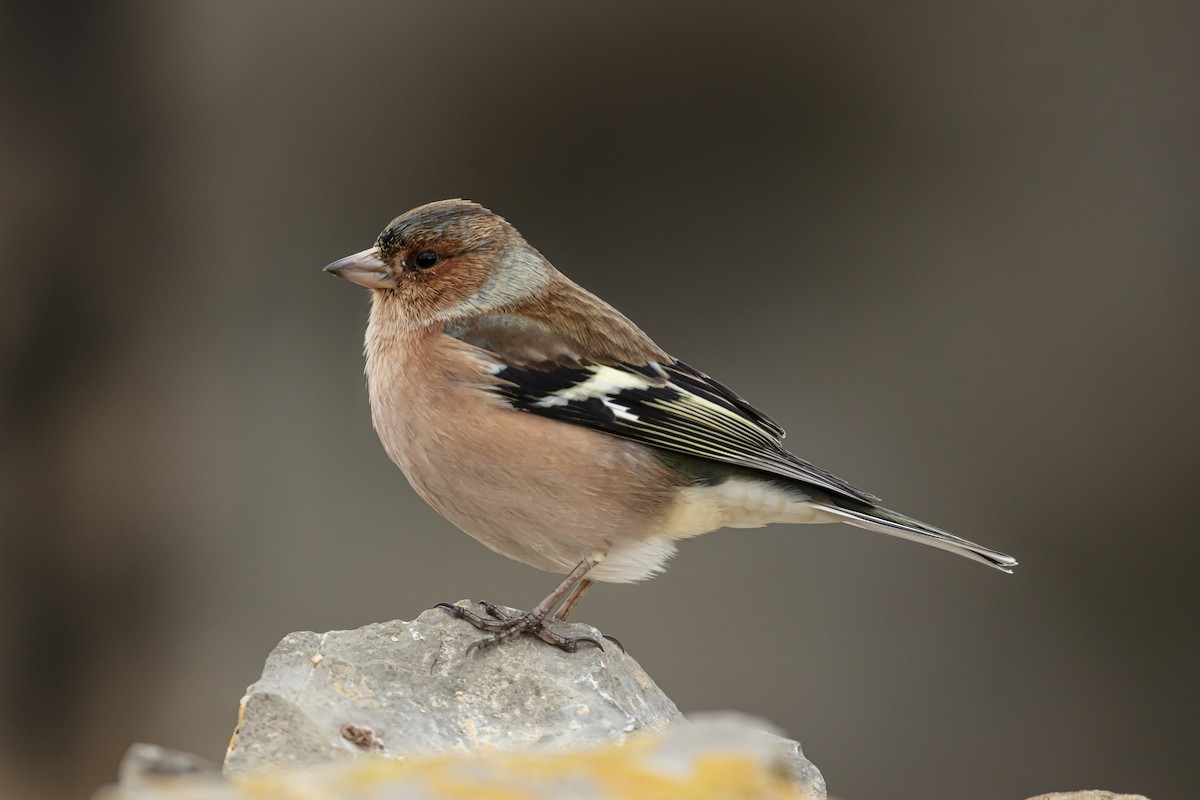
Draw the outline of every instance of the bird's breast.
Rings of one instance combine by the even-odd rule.
[[[541,569],[566,573],[586,555],[603,557],[655,536],[678,498],[678,480],[648,448],[582,427],[515,410],[485,387],[492,371],[476,349],[445,335],[437,335],[368,343],[368,380],[374,425],[389,456],[401,468],[418,494],[447,519],[495,551]]]

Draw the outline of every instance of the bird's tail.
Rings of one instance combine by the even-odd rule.
[[[921,522],[885,508],[837,496],[828,495],[824,498],[810,501],[814,507],[840,520],[865,529],[905,539],[947,551],[979,562],[1008,573],[1019,563],[1013,557],[981,546]]]

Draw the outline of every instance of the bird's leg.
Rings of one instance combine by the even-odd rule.
[[[575,587],[568,597],[551,618],[552,621],[565,622],[579,603],[586,592],[594,583],[591,579],[583,578]],[[624,652],[624,648],[620,641],[613,637],[603,633],[603,638],[613,642]],[[601,644],[590,637],[579,637],[593,642],[602,649]]]
[[[585,578],[580,581],[564,603],[552,617],[552,621],[565,622],[579,603],[584,593],[593,585],[594,581]],[[602,634],[604,639],[609,640],[625,653],[625,648],[617,638],[607,634]]]
[[[468,654],[473,650],[491,647],[514,638],[525,632],[531,633],[546,642],[569,652],[574,652],[580,642],[591,642],[602,649],[600,642],[590,637],[565,637],[545,629],[542,624],[549,613],[570,593],[573,598],[572,589],[587,580],[583,577],[598,562],[595,558],[585,557],[563,580],[553,592],[528,612],[519,616],[509,617],[492,604],[482,604],[490,618],[482,616],[460,606],[440,602],[437,607],[444,608],[479,629],[496,633],[495,635],[473,643],[468,649]]]
[[[582,578],[563,604],[553,616],[552,620],[565,622],[579,603],[585,593],[594,582],[586,578]]]

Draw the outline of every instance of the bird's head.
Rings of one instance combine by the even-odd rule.
[[[394,219],[379,236],[373,247],[329,264],[325,271],[374,290],[374,303],[392,305],[407,327],[417,328],[457,318],[490,312],[525,298],[546,284],[554,273],[553,267],[502,217],[475,203],[463,200],[444,200],[420,206]]]

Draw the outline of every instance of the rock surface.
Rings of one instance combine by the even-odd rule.
[[[630,656],[608,641],[604,650],[583,644],[576,653],[565,653],[529,636],[466,656],[467,647],[484,634],[441,609],[430,609],[411,622],[392,621],[349,631],[293,633],[284,638],[267,659],[262,678],[250,687],[242,701],[239,722],[224,763],[227,775],[291,765],[308,765],[372,754],[401,758],[434,753],[568,748],[623,741],[631,732],[662,729],[681,716],[677,708]],[[571,635],[601,637],[592,627],[570,624],[555,628]]]
[[[118,778],[121,785],[128,787],[135,787],[159,782],[166,779],[185,778],[219,778],[222,774],[220,768],[206,760],[192,754],[169,750],[153,744],[136,743],[128,749],[118,769]]]
[[[826,800],[824,782],[818,770],[803,757],[798,744],[765,730],[766,724],[727,713],[686,720],[634,660],[613,643],[568,654],[529,637],[468,655],[467,648],[483,634],[447,613],[434,608],[412,622],[381,623],[352,631],[289,634],[268,657],[262,676],[242,698],[238,727],[228,749],[223,774],[198,758],[149,745],[134,745],[121,764],[119,785],[102,790],[96,800],[247,800],[254,798],[319,800],[339,798],[427,800],[470,797],[615,799],[739,797]],[[586,625],[564,625],[567,635],[601,637]]]
[[[795,783],[777,737],[758,731],[744,716],[716,715],[690,723],[683,721],[671,725],[665,734],[646,732],[624,742],[565,752],[539,751],[503,752],[496,750],[464,755],[435,755],[401,760],[370,756],[353,760],[245,774],[231,777],[154,767],[142,771],[140,779],[102,790],[94,800],[385,800],[453,800],[495,798],[530,800],[710,800],[714,798],[743,798],[757,800],[825,800],[823,782],[807,793]],[[166,764],[188,764],[189,756],[159,750]]]

